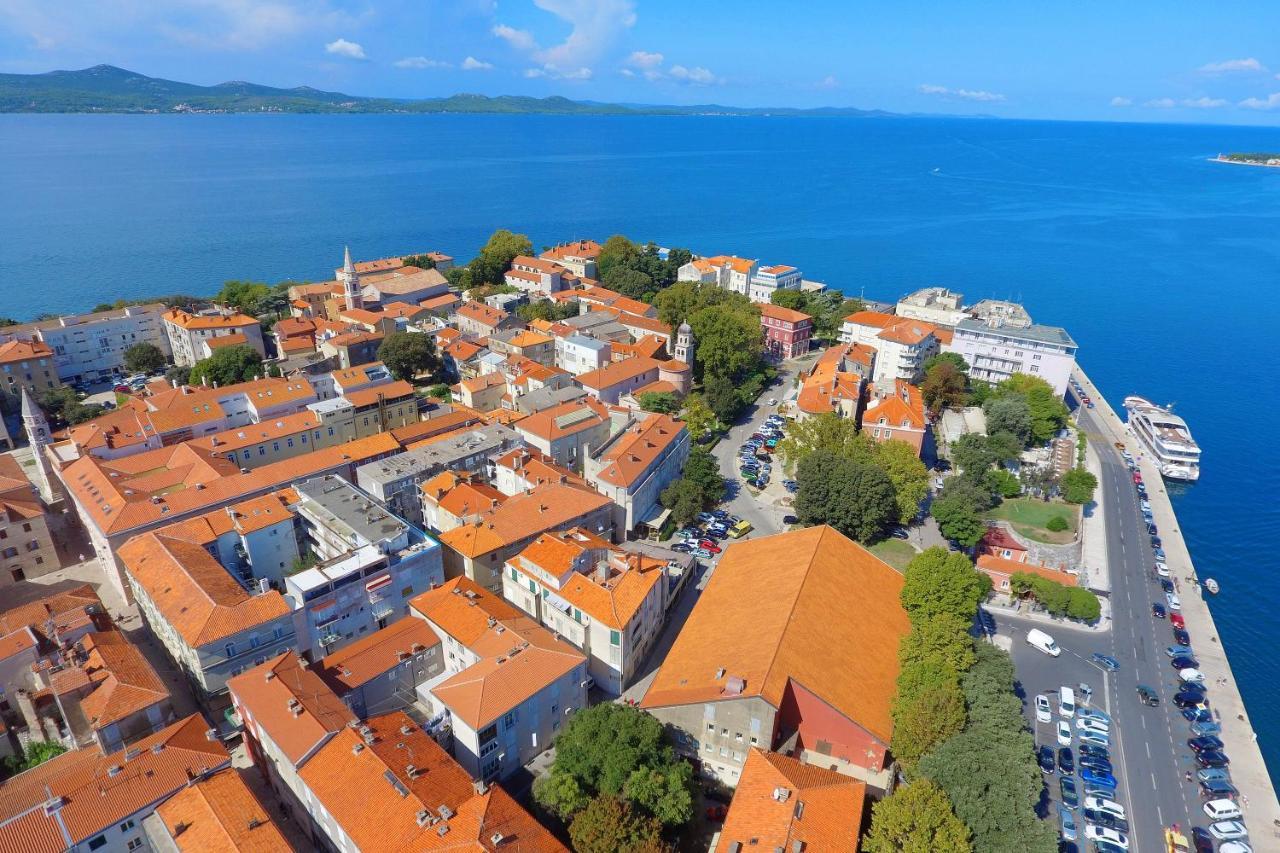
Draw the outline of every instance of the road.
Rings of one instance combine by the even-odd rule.
[[[1154,574],[1154,557],[1129,470],[1090,410],[1080,410],[1078,419],[1101,463],[1100,483],[1106,528],[1107,558],[1111,581],[1112,620],[1109,632],[1093,632],[1057,626],[1048,628],[1064,651],[1058,659],[1049,658],[1024,643],[1026,628],[1045,625],[1006,617],[999,630],[1012,629],[1014,662],[1026,694],[1028,717],[1038,743],[1055,744],[1053,727],[1034,720],[1034,695],[1084,681],[1094,688],[1094,705],[1107,711],[1113,718],[1112,758],[1120,785],[1116,798],[1126,807],[1131,827],[1131,850],[1157,853],[1164,850],[1162,830],[1170,824],[1207,825],[1196,784],[1184,782],[1185,772],[1196,768],[1186,741],[1192,735],[1187,722],[1171,702],[1179,682],[1164,650],[1174,642],[1169,621],[1152,616],[1151,603],[1165,600]],[[1120,664],[1119,672],[1108,674],[1088,659],[1095,650],[1113,656]],[[1139,683],[1155,688],[1162,702],[1157,709],[1140,704],[1135,691]],[[1048,784],[1052,801],[1049,817],[1056,821],[1058,786],[1056,775]],[[1082,826],[1082,813],[1076,812],[1077,824]]]

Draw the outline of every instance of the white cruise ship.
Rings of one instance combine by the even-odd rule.
[[[1201,451],[1191,434],[1186,422],[1167,408],[1155,404],[1141,397],[1129,396],[1124,400],[1129,430],[1154,460],[1163,476],[1172,480],[1195,481],[1199,477]]]

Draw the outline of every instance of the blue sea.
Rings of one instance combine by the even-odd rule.
[[[1188,419],[1204,451],[1204,478],[1175,497],[1176,508],[1201,575],[1217,577],[1224,590],[1211,604],[1270,766],[1280,769],[1280,653],[1280,585],[1276,581],[1280,504],[1276,461],[1280,383],[1270,364],[1280,325],[1280,170],[1208,163],[1218,151],[1280,151],[1280,129],[942,119],[462,116],[24,116],[0,115],[0,275],[0,316],[74,311],[117,298],[181,292],[213,293],[225,279],[330,279],[347,243],[357,259],[439,249],[465,261],[500,226],[527,233],[536,245],[616,233],[705,253],[732,253],[790,265],[851,294],[887,300],[924,285],[945,285],[968,296],[1022,300],[1039,322],[1065,325],[1080,344],[1080,362],[1116,406],[1129,392],[1171,403]]]

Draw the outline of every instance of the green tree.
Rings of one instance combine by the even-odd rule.
[[[730,377],[718,374],[708,376],[703,389],[703,397],[718,421],[725,424],[732,423],[742,406],[742,401],[737,387]]]
[[[427,390],[427,396],[435,398],[447,403],[452,401],[452,394],[450,386],[445,383],[438,383],[430,386]]]
[[[583,796],[590,798],[606,795],[628,799],[668,825],[683,824],[692,817],[692,767],[676,757],[665,737],[662,724],[655,718],[631,706],[614,703],[603,703],[576,713],[555,740],[556,756],[549,773],[534,785],[534,798],[545,807],[567,820],[583,807]],[[684,807],[674,792],[678,782],[689,786],[690,797]],[[656,785],[652,782],[654,773],[674,776]],[[633,800],[627,792],[629,783],[645,801]]]
[[[470,271],[468,267],[456,267],[451,268],[444,273],[446,279],[453,290],[463,292],[470,290],[473,285]]]
[[[684,401],[684,411],[680,414],[684,421],[685,429],[689,430],[689,435],[694,441],[698,441],[720,428],[720,422],[702,394],[690,394]]]
[[[680,401],[674,393],[668,392],[645,392],[639,395],[638,401],[643,411],[666,414],[676,414],[680,409]]]
[[[129,372],[150,374],[163,369],[166,365],[167,361],[163,352],[156,345],[146,342],[130,345],[124,352],[124,365]]]
[[[174,383],[179,386],[190,384],[191,368],[186,366],[175,366],[167,369],[165,373],[165,378],[167,382]]]
[[[428,255],[422,254],[417,255],[412,255],[404,256],[401,260],[404,265],[425,269],[434,269],[436,265],[435,261]]]
[[[1020,455],[1023,448],[1023,443],[1011,433],[1006,431],[999,431],[988,435],[986,440],[988,449],[995,460],[1001,462],[1017,459]]]
[[[939,364],[945,363],[949,363],[957,370],[965,374],[969,374],[970,366],[961,354],[954,352],[940,352],[925,360],[921,368],[927,373],[930,369]]]
[[[1097,485],[1097,477],[1083,467],[1075,467],[1063,474],[1059,484],[1065,500],[1070,503],[1077,504],[1086,504],[1092,502]]]
[[[956,815],[945,793],[935,784],[926,779],[898,787],[889,797],[874,804],[870,829],[861,846],[864,853],[969,853],[973,850],[970,831]]]
[[[642,767],[629,776],[624,787],[624,794],[627,800],[642,808],[662,825],[677,826],[688,821],[693,813],[695,801],[694,796],[693,767],[689,762],[678,760],[660,767]]]
[[[1044,443],[1053,438],[1066,424],[1069,412],[1064,402],[1056,393],[1046,380],[1027,374],[1017,373],[1001,383],[994,389],[997,396],[1019,395],[1025,399],[1031,416],[1031,437],[1035,442]]]
[[[913,621],[911,632],[900,641],[899,659],[902,666],[930,659],[940,660],[957,673],[964,673],[976,662],[975,643],[968,632],[972,622],[952,612],[938,612]]]
[[[425,333],[407,332],[393,332],[385,337],[378,349],[378,357],[397,379],[412,381],[420,375],[436,372],[440,366],[440,361],[436,352],[433,338]]]
[[[103,414],[105,410],[102,406],[95,404],[84,404],[78,398],[74,390],[68,386],[60,386],[38,393],[35,401],[56,426],[67,424],[79,424]]]
[[[598,273],[602,282],[606,282],[610,273],[617,269],[635,269],[637,261],[640,255],[640,248],[623,235],[613,235],[606,240],[596,261]]]
[[[1006,498],[1015,498],[1021,493],[1021,483],[1016,475],[1009,471],[1001,468],[997,468],[987,471],[986,482],[990,489]]]
[[[907,700],[895,700],[892,710],[894,725],[892,739],[892,752],[909,777],[913,776],[920,759],[938,745],[962,730],[966,721],[965,700],[957,681],[953,678],[921,691]]]
[[[752,311],[730,311],[719,308],[703,308],[687,318],[697,340],[697,368],[701,369],[703,376],[712,375],[738,380],[760,369],[763,350],[763,333],[757,313]]]
[[[965,476],[947,478],[938,499],[958,499],[972,508],[974,512],[980,515],[998,504],[993,491],[988,484],[985,472],[980,472],[980,476],[972,478]]]
[[[778,444],[777,450],[794,470],[810,453],[825,452],[855,462],[872,462],[880,452],[870,438],[860,432],[856,420],[838,417],[835,413],[828,412],[789,424],[785,437]],[[894,456],[897,451],[883,451],[888,456]]]
[[[573,819],[568,830],[575,853],[646,853],[665,849],[661,836],[661,825],[654,819],[636,811],[629,803],[615,796],[600,796],[590,800]]]
[[[682,478],[673,482],[660,493],[660,504],[671,511],[673,522],[682,527],[686,526],[696,519],[696,516],[706,508],[701,491],[695,484],[686,479]]]
[[[604,286],[627,297],[639,300],[651,297],[656,289],[652,278],[647,274],[639,270],[615,265],[601,281]]]
[[[203,384],[207,379],[208,385],[224,386],[251,380],[264,374],[262,356],[252,347],[245,344],[218,348],[210,357],[197,362],[191,369],[188,380],[192,384]]]
[[[718,460],[708,449],[696,445],[691,450],[684,466],[682,478],[691,481],[699,490],[707,506],[713,505],[723,499],[725,486]]]
[[[956,496],[943,495],[934,500],[930,507],[930,514],[936,521],[943,536],[965,547],[972,547],[980,541],[986,530],[986,525],[971,503]]]
[[[947,408],[953,408],[961,406],[966,402],[968,377],[949,361],[937,362],[927,371],[920,387],[922,397],[929,410],[936,414]]]
[[[807,306],[807,300],[803,291],[792,289],[779,289],[772,292],[771,299],[772,304],[792,310],[804,311]]]
[[[1027,444],[1032,434],[1032,415],[1026,397],[1019,394],[989,398],[982,406],[985,417],[988,435],[1004,432],[1013,434],[1023,447]]]
[[[968,433],[961,436],[950,445],[949,454],[951,460],[961,471],[963,475],[980,480],[988,469],[997,461],[985,437],[975,433]]]
[[[532,243],[526,235],[514,233],[505,229],[500,229],[492,234],[477,256],[468,266],[470,282],[471,286],[488,284],[493,285],[502,283],[505,275],[515,257],[522,255],[531,255],[533,251]]]
[[[0,776],[15,775],[38,766],[48,760],[66,752],[66,748],[58,743],[40,741],[35,741],[27,744],[21,755],[6,756],[0,766]]]
[[[247,314],[252,312],[254,304],[260,299],[270,294],[271,288],[266,283],[246,281],[230,280],[225,282],[220,290],[214,297],[215,302],[233,307],[239,311]]]
[[[873,443],[872,462],[888,476],[894,487],[898,509],[897,521],[902,524],[909,524],[919,511],[922,501],[927,497],[929,488],[929,471],[911,445],[897,439]]]
[[[964,554],[933,546],[912,559],[906,568],[901,598],[902,605],[912,617],[913,623],[920,618],[930,618],[943,614],[949,614],[970,623],[976,614],[977,607],[990,590],[990,578],[976,569]]]
[[[1062,532],[1068,530],[1070,526],[1067,520],[1060,515],[1053,515],[1045,524],[1045,529],[1054,532]]]
[[[559,303],[548,299],[540,299],[517,306],[516,311],[518,316],[527,322],[542,320],[556,322],[564,320],[579,314],[579,307],[576,302]]]
[[[892,481],[884,471],[875,465],[854,462],[823,451],[812,453],[797,467],[796,479],[799,487],[795,503],[796,514],[804,524],[828,524],[848,536],[864,543],[877,538],[898,515],[898,504]]]

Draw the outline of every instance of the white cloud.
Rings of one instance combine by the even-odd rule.
[[[1228,106],[1228,100],[1217,98],[1210,98],[1205,96],[1195,99],[1185,99],[1181,102],[1182,106],[1201,109],[1210,109]]]
[[[984,90],[971,90],[963,88],[956,89],[930,84],[923,84],[917,87],[917,91],[923,94],[938,96],[951,99],[956,99],[976,102],[995,103],[1006,101],[1005,95]]]
[[[413,69],[446,68],[451,67],[451,63],[444,61],[431,59],[424,56],[414,56],[400,59],[393,63],[395,67],[403,69]]]
[[[1252,57],[1243,59],[1234,59],[1211,63],[1201,66],[1198,71],[1205,74],[1252,73],[1265,73],[1269,70],[1257,59]]]
[[[649,52],[637,50],[632,52],[627,60],[627,64],[639,68],[650,69],[659,67],[664,60],[664,54],[656,52]]]
[[[1258,110],[1271,110],[1280,109],[1280,92],[1271,94],[1265,98],[1251,97],[1241,101],[1238,105],[1243,108]]]
[[[544,77],[552,79],[569,80],[590,80],[593,76],[592,68],[582,67],[575,69],[560,69],[551,65],[545,65],[540,68],[527,68],[522,75],[527,78],[540,78]]]
[[[546,72],[542,69],[538,68],[528,68],[523,72],[523,76],[528,79],[541,78],[546,76]]]
[[[497,24],[492,29],[492,34],[508,42],[512,47],[524,51],[535,50],[537,46],[532,34],[527,31],[513,28],[503,24]]]
[[[325,45],[325,49],[327,53],[352,59],[363,60],[367,58],[363,48],[360,44],[349,41],[343,38],[339,38]]]
[[[1117,96],[1111,99],[1110,104],[1113,107],[1127,107],[1132,106],[1133,102],[1130,98],[1119,96]]]
[[[1177,103],[1171,98],[1166,97],[1162,98],[1147,100],[1143,105],[1144,107],[1160,109],[1169,109],[1175,107]]]
[[[471,56],[467,56],[461,64],[462,70],[470,71],[475,70],[490,70],[494,67],[492,63],[479,60]]]
[[[636,18],[633,0],[533,0],[536,6],[570,24],[573,29],[562,43],[536,52],[533,57],[545,65],[568,69],[581,68],[600,58],[622,32],[634,25]]]
[[[623,68],[618,71],[622,76],[630,78],[636,77],[635,72],[628,68]]]
[[[708,85],[718,82],[716,77],[709,69],[702,67],[687,68],[682,65],[673,65],[668,72],[672,78],[697,85]]]
[[[817,83],[818,88],[825,89],[833,89],[839,87],[839,80],[833,75],[828,75]]]

